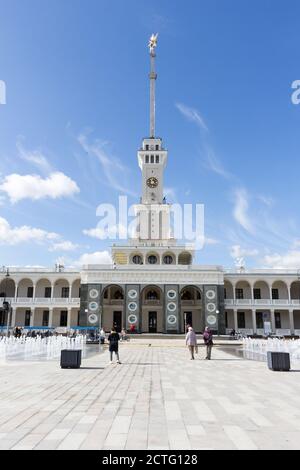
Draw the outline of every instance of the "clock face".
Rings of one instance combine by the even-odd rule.
[[[156,188],[158,186],[158,182],[157,178],[153,177],[150,177],[147,181],[147,183],[148,187],[152,188]]]

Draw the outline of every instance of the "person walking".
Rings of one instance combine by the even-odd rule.
[[[120,337],[118,333],[116,331],[115,327],[113,327],[108,337],[109,346],[110,358],[110,362],[112,365],[113,361],[113,354],[114,352],[117,358],[117,363],[120,364],[121,364],[119,357],[119,343]]]
[[[197,338],[195,333],[192,327],[188,327],[188,332],[186,336],[186,345],[188,346],[191,356],[191,358],[189,359],[193,360],[195,359],[194,354],[195,350],[197,347]]]
[[[213,344],[213,336],[211,330],[210,331],[209,327],[206,327],[203,335],[203,339],[207,349],[207,355],[205,359],[207,360],[211,360],[211,355]]]

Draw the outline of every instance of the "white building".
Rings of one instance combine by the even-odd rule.
[[[170,222],[170,206],[163,197],[163,176],[167,164],[168,152],[163,146],[162,139],[155,136],[155,84],[157,76],[155,70],[156,37],[151,37],[150,44],[151,70],[150,75],[150,136],[144,139],[138,154],[138,163],[142,173],[142,197],[135,209],[138,220],[137,234],[125,245],[114,245],[112,249],[113,265],[95,265],[83,266],[81,272],[69,271],[10,268],[8,278],[5,271],[0,275],[0,296],[11,304],[12,310],[9,320],[10,326],[35,327],[53,327],[102,326],[108,331],[114,323],[118,329],[134,327],[137,333],[183,333],[187,323],[192,325],[198,333],[207,325],[220,334],[233,329],[249,334],[263,334],[264,322],[270,323],[272,331],[280,335],[300,335],[300,271],[259,270],[238,272],[227,272],[220,266],[199,266],[193,264],[194,252],[192,246],[177,244],[171,233]],[[8,314],[0,310],[0,327],[7,325]]]

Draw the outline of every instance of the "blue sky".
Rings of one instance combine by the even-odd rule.
[[[0,80],[5,81],[7,89],[6,105],[0,105],[0,252],[2,265],[37,265],[52,266],[59,259],[70,265],[77,265],[86,260],[107,261],[110,242],[87,236],[87,231],[97,226],[96,207],[102,202],[117,204],[118,194],[128,194],[130,204],[137,201],[141,191],[141,176],[135,153],[148,132],[148,84],[149,58],[146,46],[151,33],[158,32],[157,132],[170,152],[165,181],[169,202],[205,203],[205,233],[208,241],[204,249],[197,253],[197,263],[232,266],[242,257],[248,267],[300,267],[299,160],[300,107],[291,102],[292,82],[299,79],[300,7],[298,0],[216,0],[171,1],[117,0],[0,0]]]

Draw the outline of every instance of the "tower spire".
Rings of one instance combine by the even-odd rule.
[[[151,65],[150,76],[149,74],[150,82],[150,138],[155,138],[155,86],[157,75],[155,69],[155,61],[156,53],[155,53],[157,45],[158,33],[155,36],[153,33],[149,41],[149,45]]]

